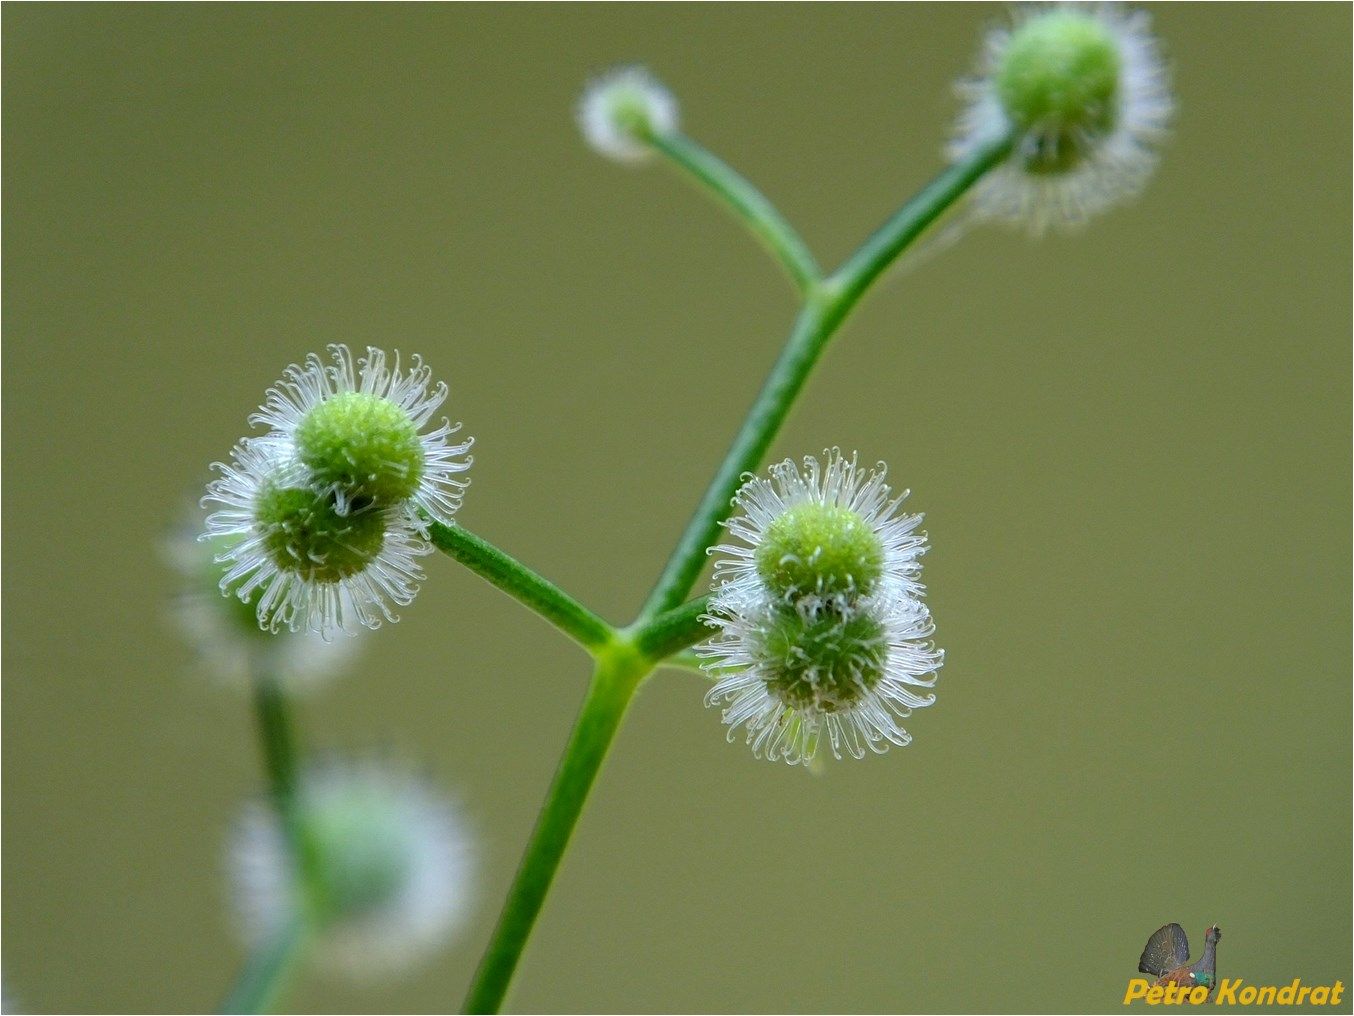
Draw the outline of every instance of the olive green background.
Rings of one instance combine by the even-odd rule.
[[[453,389],[449,410],[477,439],[473,485],[460,519],[619,622],[637,607],[779,346],[795,308],[778,271],[724,213],[664,167],[623,168],[593,155],[576,136],[571,107],[587,76],[618,61],[646,61],[680,96],[686,128],[761,184],[831,266],[934,171],[956,104],[950,92],[998,7],[766,6],[9,6],[4,10],[4,399],[3,972],[7,995],[30,1010],[210,1010],[243,959],[224,909],[223,836],[261,778],[246,701],[188,676],[189,650],[164,615],[174,585],[157,547],[283,366],[334,340],[421,352]],[[638,697],[569,852],[510,999],[516,1010],[1116,1010],[1146,937],[1163,922],[1223,926],[1219,972],[1255,983],[1351,980],[1349,7],[1249,6],[1155,8],[1180,98],[1176,132],[1144,197],[1072,237],[1030,238],[986,227],[890,276],[845,328],[775,446],[777,457],[837,446],[888,462],[932,536],[926,575],[946,661],[935,706],[912,717],[913,746],[812,777],[730,746],[698,676],[663,670]],[[359,670],[301,706],[303,735],[318,748],[378,749],[414,759],[462,801],[479,832],[482,879],[472,926],[431,964],[376,988],[304,979],[290,999],[300,1009],[454,1009],[484,942],[586,683],[586,659],[551,628],[441,557],[403,621],[369,639]]]

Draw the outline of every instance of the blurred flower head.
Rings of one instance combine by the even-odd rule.
[[[623,66],[609,71],[589,83],[579,103],[577,119],[585,140],[600,154],[621,162],[637,163],[645,160],[652,154],[647,139],[676,131],[678,123],[678,106],[671,92],[645,69],[637,66]]]
[[[1037,234],[1052,226],[1072,226],[1137,194],[1152,173],[1174,109],[1166,68],[1146,12],[1125,10],[1116,4],[1050,3],[1017,6],[1011,25],[988,33],[977,76],[957,86],[966,104],[948,149],[955,161],[1004,136],[1014,139],[1010,156],[974,186],[969,204],[978,216],[1021,223]]]
[[[196,652],[196,660],[203,673],[243,689],[262,676],[279,682],[292,692],[308,689],[344,671],[355,656],[356,640],[326,640],[314,631],[271,633],[260,627],[256,606],[263,592],[257,588],[248,600],[221,596],[220,584],[227,569],[216,559],[234,544],[229,538],[217,537],[202,542],[186,527],[165,543],[165,558],[180,576],[181,584],[172,602],[173,617]]]
[[[256,946],[292,921],[309,920],[316,934],[316,958],[329,969],[360,979],[396,972],[412,965],[439,948],[465,923],[473,896],[473,850],[464,820],[456,807],[417,778],[386,764],[370,760],[355,762],[330,761],[304,773],[298,788],[296,810],[298,828],[310,852],[310,866],[297,863],[275,808],[260,802],[247,808],[231,840],[230,869],[234,901],[246,940]]]

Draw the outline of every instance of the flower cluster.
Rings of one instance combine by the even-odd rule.
[[[739,543],[720,546],[707,622],[721,632],[697,649],[716,682],[706,697],[707,704],[726,703],[723,715],[731,740],[741,726],[756,756],[796,764],[814,759],[823,730],[835,758],[845,751],[857,758],[911,741],[898,721],[935,700],[929,691],[943,654],[927,641],[934,630],[919,579],[926,538],[916,531],[922,516],[897,513],[906,493],[893,497],[882,466],[867,472],[835,449],[826,453],[826,465],[808,456],[800,469],[791,459],[772,466],[770,479],[751,477],[734,498],[742,513],[724,524]]]
[[[260,626],[271,631],[309,629],[324,637],[397,620],[391,606],[411,603],[423,577],[416,558],[431,552],[427,520],[450,525],[468,482],[458,475],[471,467],[470,440],[452,442],[459,427],[446,420],[429,430],[424,429],[448,395],[445,384],[431,385],[431,371],[415,356],[407,367],[371,346],[356,362],[345,345],[330,345],[331,364],[312,354],[303,364],[290,366],[249,422],[268,428],[263,435],[245,438],[231,451],[231,462],[215,464],[221,475],[209,485],[203,504],[218,507],[207,519],[205,539],[220,543],[216,560],[226,566],[220,585],[222,592],[254,605]]]

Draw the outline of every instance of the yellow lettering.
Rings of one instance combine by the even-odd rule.
[[[1238,978],[1224,978],[1220,981],[1214,1003],[1218,1005],[1229,1004],[1236,1004],[1236,991],[1243,980]]]
[[[1302,986],[1298,992],[1294,1004],[1301,1005],[1305,1000],[1312,989],[1307,986]]]
[[[1257,989],[1253,986],[1248,986],[1240,990],[1238,997],[1241,1004],[1246,1005],[1254,1004],[1257,994]]]
[[[1128,982],[1123,1004],[1127,1005],[1136,999],[1144,997],[1149,987],[1149,982],[1143,978],[1130,978]]]
[[[1300,979],[1294,979],[1290,984],[1278,990],[1277,995],[1277,1004],[1286,1006],[1294,1004],[1295,997],[1299,987]]]
[[[1155,985],[1148,990],[1146,997],[1146,1001],[1148,1005],[1156,1005],[1160,1003],[1164,994],[1164,988],[1159,985]]]
[[[1190,990],[1188,998],[1189,1003],[1193,1005],[1202,1005],[1207,999],[1209,990],[1207,986],[1203,985],[1197,985]]]
[[[1337,981],[1331,990],[1330,1005],[1340,1005],[1340,997],[1344,987],[1342,981]]]
[[[1267,985],[1259,988],[1257,994],[1257,1002],[1264,1004],[1272,1005],[1276,1004],[1277,987],[1273,985]]]
[[[1331,990],[1329,986],[1315,986],[1311,992],[1311,1001],[1313,1005],[1324,1005],[1328,1003]]]

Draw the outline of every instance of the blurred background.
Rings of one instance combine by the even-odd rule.
[[[832,266],[935,171],[956,105],[950,91],[1001,8],[970,6],[491,6],[19,5],[4,10],[4,392],[3,977],[20,1010],[198,1011],[216,1006],[243,959],[225,906],[223,840],[262,779],[247,700],[190,674],[191,651],[165,613],[177,583],[158,550],[283,367],[334,340],[421,352],[453,389],[448,411],[477,438],[473,485],[459,519],[618,622],[632,617],[780,345],[795,304],[777,269],[721,210],[665,168],[625,169],[593,155],[576,135],[571,109],[588,76],[621,61],[643,61],[675,90],[688,131],[749,174]],[[936,705],[912,718],[913,746],[812,777],[730,746],[698,675],[662,670],[637,699],[581,824],[509,1000],[515,1010],[1100,1011],[1117,1008],[1147,936],[1164,922],[1224,928],[1218,972],[1256,983],[1351,980],[1350,407],[1350,9],[1343,5],[1154,8],[1179,93],[1176,133],[1146,194],[1075,235],[1036,242],[993,226],[891,277],[847,324],[775,446],[776,458],[838,445],[887,462],[931,533],[926,577],[946,659]],[[425,590],[400,623],[369,638],[358,669],[299,708],[301,732],[315,748],[377,748],[413,759],[462,802],[481,836],[482,883],[471,928],[429,965],[374,988],[304,977],[289,1004],[311,1010],[447,1010],[459,1005],[587,683],[586,658],[549,627],[445,558],[431,559]]]

